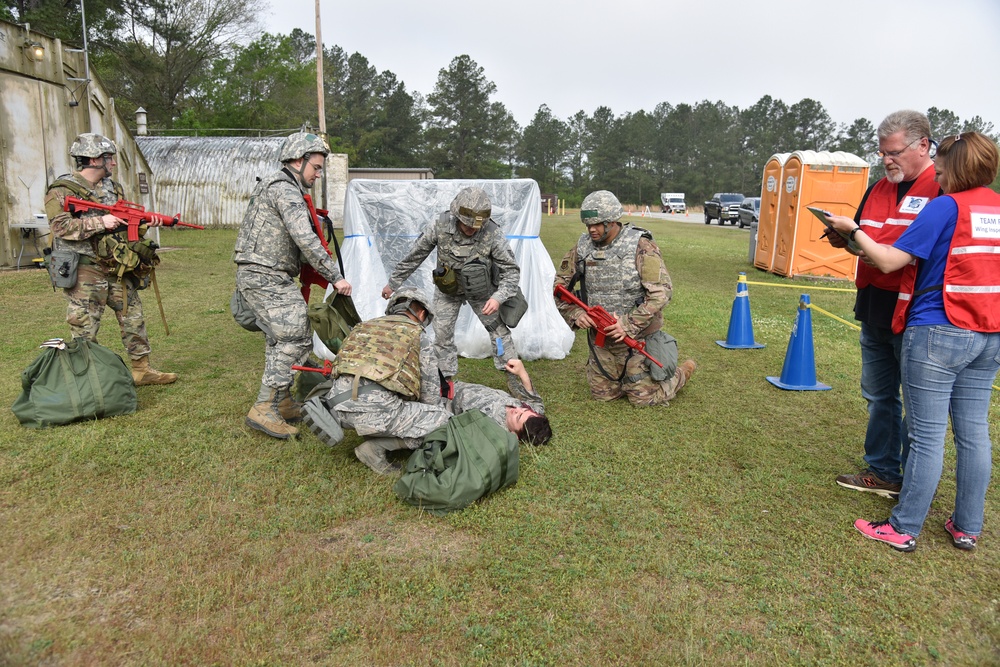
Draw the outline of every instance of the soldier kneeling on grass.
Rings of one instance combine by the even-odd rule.
[[[387,459],[387,451],[402,449],[414,449],[420,445],[424,436],[447,422],[451,415],[441,404],[441,383],[432,341],[426,327],[434,319],[429,300],[416,288],[402,287],[390,297],[385,316],[357,324],[346,337],[333,365],[332,387],[324,396],[312,398],[304,404],[305,422],[314,434],[329,445],[337,444],[343,437],[343,428],[352,428],[366,440],[354,450],[357,458],[381,475],[396,472],[401,468]]]

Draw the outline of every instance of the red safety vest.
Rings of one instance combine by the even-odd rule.
[[[943,302],[947,318],[956,327],[985,333],[1000,332],[1000,194],[984,187],[948,195],[957,202],[959,212],[944,271]],[[913,299],[918,265],[915,261],[905,267],[893,320],[893,331],[899,333],[904,330],[908,311]]]
[[[884,178],[877,182],[870,193],[860,216],[860,224],[867,235],[878,243],[890,245],[897,240],[922,209],[926,203],[937,196],[941,190],[934,178],[935,172],[932,164],[917,176],[904,198],[897,203],[897,186]],[[859,289],[871,285],[877,288],[894,292],[899,290],[903,269],[886,274],[882,273],[878,268],[869,266],[863,262],[858,262],[855,284]]]

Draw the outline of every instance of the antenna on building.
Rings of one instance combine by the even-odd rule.
[[[89,65],[87,30],[83,0],[79,1],[81,17],[83,44],[83,49],[67,49],[68,52],[83,53],[84,65],[84,77],[67,77],[67,80],[76,82],[77,84],[70,92],[71,100],[67,103],[71,107],[75,107],[79,105],[79,101],[76,93],[84,91],[91,80],[90,76]]]

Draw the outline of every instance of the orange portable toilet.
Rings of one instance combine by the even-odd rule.
[[[808,207],[820,208],[836,214],[853,217],[867,188],[869,166],[867,162],[855,155],[844,152],[795,151],[786,160],[783,171],[784,187],[777,215],[773,258],[770,271],[782,276],[811,275],[854,279],[858,258],[845,250],[833,248],[822,236],[826,229],[822,222],[809,211]]]
[[[783,170],[790,153],[779,153],[771,156],[765,166],[763,174],[755,253],[753,262],[755,267],[767,271],[771,269],[774,256],[774,248],[775,232],[778,209],[784,189]]]

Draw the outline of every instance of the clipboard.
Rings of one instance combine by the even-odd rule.
[[[829,232],[834,232],[840,235],[848,245],[849,249],[856,254],[862,251],[855,241],[851,240],[848,234],[837,231],[827,217],[834,215],[830,212],[816,207],[805,207],[812,213],[823,223]]]

